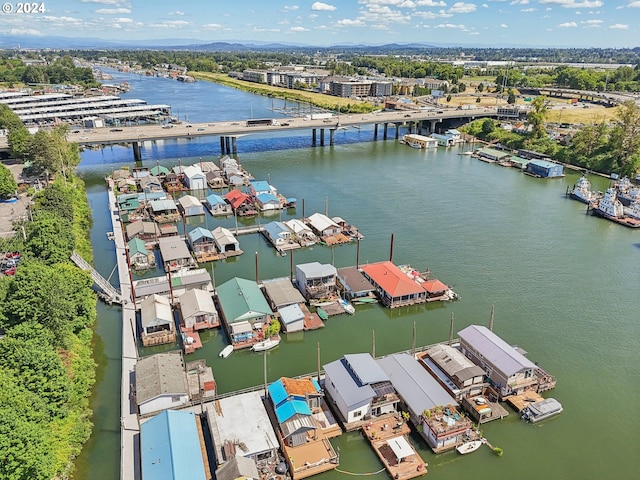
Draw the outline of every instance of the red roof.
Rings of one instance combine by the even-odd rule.
[[[441,281],[435,279],[427,281],[421,283],[422,287],[429,293],[435,293],[447,291],[449,287]]]
[[[231,205],[235,209],[250,201],[250,197],[246,194],[238,190],[233,189],[223,196]]]
[[[361,267],[368,277],[378,285],[392,297],[397,297],[424,293],[424,289],[418,284],[410,278],[391,262],[387,261],[365,265]]]

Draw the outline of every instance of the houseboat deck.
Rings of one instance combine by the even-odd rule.
[[[189,354],[202,347],[202,342],[199,335],[197,331],[191,331],[187,333],[186,331],[181,331],[181,341],[183,348],[185,354]]]
[[[308,308],[305,304],[298,304],[301,310],[304,315],[304,330],[313,330],[325,327],[324,323],[316,313],[311,313]]]
[[[531,403],[539,402],[545,399],[536,392],[532,390],[525,390],[522,394],[518,395],[511,395],[505,398],[508,403],[520,413],[523,409]]]
[[[402,421],[398,421],[398,415],[378,419],[375,421],[367,423],[363,428],[366,437],[390,476],[394,479],[404,480],[413,478],[427,474],[427,465],[412,445],[406,440],[406,436],[410,433],[410,429],[407,423]],[[399,459],[388,442],[397,439],[403,439],[404,443],[410,447],[413,453]]]
[[[338,233],[333,235],[327,236],[321,236],[321,243],[329,246],[334,245],[350,243],[353,239],[341,233]]]

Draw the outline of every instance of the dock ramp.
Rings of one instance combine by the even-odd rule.
[[[70,259],[81,269],[89,272],[95,284],[98,288],[100,297],[106,302],[110,304],[113,303],[122,304],[123,300],[119,291],[112,285],[98,272],[75,251],[71,255]]]

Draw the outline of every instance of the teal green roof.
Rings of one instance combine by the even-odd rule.
[[[260,289],[255,281],[235,277],[216,288],[219,301],[226,319],[228,323],[234,323],[268,315],[273,313]]]
[[[152,167],[150,171],[152,175],[156,176],[169,174],[169,169],[163,166],[159,165]]]
[[[136,237],[129,241],[127,245],[129,249],[129,255],[132,256],[139,253],[145,255],[149,255],[149,251],[146,248],[145,242],[140,239]]]

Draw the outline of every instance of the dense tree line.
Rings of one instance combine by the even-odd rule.
[[[499,128],[497,122],[491,119],[477,120],[461,128],[466,132],[486,141],[494,143],[498,142],[511,150],[523,148],[544,153],[559,161],[603,173],[615,173],[634,178],[640,170],[640,108],[632,101],[625,103],[620,109],[617,120],[611,124],[603,123],[582,128],[562,144],[550,138],[544,128],[546,109],[544,97],[537,97],[534,101],[527,120],[529,127],[528,133],[517,133]]]
[[[0,328],[6,333],[0,344],[0,459],[0,478],[14,480],[65,478],[71,474],[72,462],[89,436],[91,427],[88,399],[95,375],[95,365],[91,357],[92,326],[96,316],[96,297],[91,288],[92,281],[88,274],[70,263],[69,255],[77,244],[79,236],[86,237],[89,210],[82,183],[71,175],[66,181],[62,177],[36,196],[32,212],[33,220],[25,225],[26,240],[3,240],[1,251],[21,251],[22,257],[15,276],[0,278]]]
[[[86,87],[96,87],[100,85],[95,79],[90,68],[80,67],[75,66],[70,56],[68,55],[51,59],[52,63],[47,65],[25,65],[21,60],[11,58],[6,52],[0,56],[0,82],[6,83],[10,86],[14,86],[18,84],[26,84],[35,85],[44,84],[48,85],[53,84],[77,84]]]

